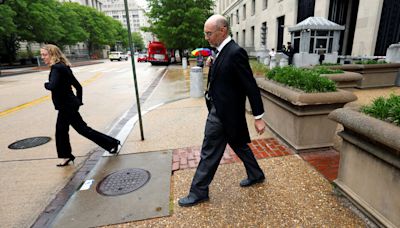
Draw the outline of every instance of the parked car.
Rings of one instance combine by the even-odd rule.
[[[128,55],[122,52],[116,51],[112,52],[110,52],[109,57],[110,61],[116,60],[120,61],[124,59],[125,60],[127,61],[128,59]]]
[[[137,58],[137,62],[147,62],[147,55],[145,54],[139,54]]]

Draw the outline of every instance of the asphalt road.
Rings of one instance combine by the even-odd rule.
[[[55,149],[54,133],[57,113],[52,104],[49,91],[44,89],[43,83],[47,81],[49,71],[30,73],[0,78],[0,170],[2,174],[0,178],[0,193],[1,197],[0,204],[0,212],[1,227],[29,227],[62,187],[66,184],[74,173],[74,168],[59,168],[55,166],[59,162]],[[131,61],[110,62],[105,59],[104,63],[73,68],[73,72],[83,87],[83,105],[80,110],[81,114],[91,128],[107,133],[123,114],[133,106],[136,102]],[[148,63],[135,63],[140,96],[152,82],[163,70],[165,66],[152,66]],[[83,162],[91,150],[96,147],[94,143],[79,135],[72,129],[70,135],[74,154],[77,158],[74,165],[78,166]],[[51,137],[51,141],[41,146],[19,150],[12,150],[7,147],[15,141],[38,136],[44,136]]]

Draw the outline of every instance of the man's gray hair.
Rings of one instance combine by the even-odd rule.
[[[227,27],[228,32],[229,30],[229,24],[226,18],[222,16],[219,18],[218,18],[216,22],[217,28],[226,27]]]

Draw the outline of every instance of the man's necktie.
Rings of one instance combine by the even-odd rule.
[[[215,49],[215,56],[216,58],[219,52],[218,49]]]

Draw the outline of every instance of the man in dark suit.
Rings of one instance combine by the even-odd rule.
[[[294,48],[292,47],[291,42],[287,42],[287,47],[285,52],[284,52],[288,57],[288,64],[291,65],[292,65],[293,61],[294,52]]]
[[[255,120],[255,125],[256,131],[261,135],[265,129],[265,123],[261,118],[264,113],[264,111],[259,90],[252,73],[249,63],[247,52],[233,41],[229,35],[229,24],[225,17],[218,15],[213,15],[205,22],[204,29],[205,38],[211,46],[216,48],[217,54],[211,67],[208,76],[208,90],[206,93],[206,100],[208,104],[209,112],[205,129],[205,136],[203,142],[201,153],[201,159],[193,179],[188,196],[181,198],[178,202],[180,206],[192,206],[209,199],[208,193],[210,184],[214,176],[224,152],[225,148],[228,143],[242,161],[246,170],[247,178],[240,182],[240,186],[247,187],[264,181],[265,177],[254,156],[248,145],[250,138],[245,117],[245,108],[246,96],[248,97]]]

